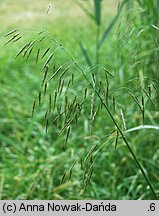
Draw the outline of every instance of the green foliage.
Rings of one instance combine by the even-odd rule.
[[[122,0],[121,6],[120,4],[118,10],[116,14],[108,26],[109,27],[106,27],[100,41],[99,40],[98,47],[101,48],[104,43],[109,35],[110,33],[110,32],[118,20],[123,8],[127,2],[131,1],[129,0],[124,0],[123,2]]]
[[[158,193],[158,159],[159,155],[158,146],[158,96],[159,92],[157,72],[158,46],[158,23],[156,16],[152,17],[152,11],[156,10],[157,5],[155,1],[146,5],[141,0],[129,5],[127,1],[122,1],[115,16],[101,36],[101,5],[105,2],[99,1],[93,1],[94,15],[79,2],[81,6],[96,24],[97,30],[95,49],[95,58],[94,62],[80,41],[80,46],[89,67],[82,63],[83,59],[78,50],[77,53],[78,59],[75,59],[68,49],[77,50],[76,44],[70,43],[67,49],[51,35],[44,31],[24,31],[13,30],[5,35],[4,41],[6,53],[1,56],[2,61],[0,79],[2,86],[1,94],[0,119],[3,124],[0,128],[1,154],[0,198],[5,199],[153,199],[157,199]],[[14,62],[8,61],[16,57]],[[68,25],[68,31],[73,35]],[[103,50],[98,53],[101,46]],[[112,34],[112,27],[115,33]],[[87,41],[87,34],[84,39]]]
[[[118,9],[116,14],[108,26],[106,26],[102,35],[100,34],[101,30],[101,15],[102,9],[101,11],[102,5],[102,0],[95,0],[93,1],[94,5],[94,15],[89,12],[88,11],[84,6],[77,1],[76,3],[81,7],[88,17],[89,17],[94,20],[95,20],[96,24],[96,34],[95,32],[96,38],[96,45],[95,49],[96,54],[95,57],[95,61],[94,63],[98,65],[100,56],[100,50],[103,45],[105,42],[111,31],[115,25],[118,20],[119,17],[121,13],[123,8],[124,8],[125,4],[127,4],[131,1],[129,0],[123,0],[121,4],[119,4]],[[82,42],[80,42],[80,46],[86,61],[90,67],[91,61],[88,56],[89,56],[88,52],[84,48],[82,44]]]

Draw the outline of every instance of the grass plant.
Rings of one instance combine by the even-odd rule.
[[[95,39],[91,38],[89,44],[93,42],[87,51],[84,44],[90,33],[85,32],[84,41],[78,40],[65,45],[65,40],[60,41],[48,30],[25,29],[21,30],[17,28],[5,33],[1,40],[5,44],[0,58],[2,59],[0,80],[2,88],[1,94],[0,119],[4,126],[0,126],[1,158],[0,195],[1,199],[158,199],[158,180],[159,176],[158,169],[159,158],[158,143],[158,95],[159,91],[157,71],[158,65],[158,16],[153,16],[153,12],[157,12],[158,1],[141,1],[122,0],[117,7],[117,12],[105,28],[103,22],[105,14],[103,9],[105,2],[93,0],[82,3],[76,0],[74,6],[78,5],[88,17],[88,24],[93,22]],[[47,7],[46,14],[51,12],[51,4]],[[68,35],[74,34],[68,27]]]

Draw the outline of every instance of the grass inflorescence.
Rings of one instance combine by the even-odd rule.
[[[104,30],[102,24],[102,1],[93,1],[94,15],[90,13],[84,5],[78,2],[77,3],[95,23],[96,43],[92,48],[95,54],[92,59],[81,41],[79,43],[83,56],[76,57],[60,42],[51,34],[44,30],[40,31],[30,30],[20,31],[15,29],[4,35],[6,49],[10,49],[9,44],[13,47],[18,43],[19,49],[15,55],[15,70],[24,64],[26,69],[25,76],[28,80],[28,86],[33,89],[33,94],[27,102],[20,92],[20,100],[27,109],[27,123],[23,122],[26,117],[21,113],[17,120],[12,116],[15,111],[8,107],[8,119],[14,119],[15,129],[9,127],[4,117],[1,118],[14,139],[6,138],[7,131],[3,131],[1,138],[4,152],[3,162],[4,162],[0,195],[3,199],[7,199],[12,187],[8,182],[14,182],[16,189],[12,197],[16,199],[29,199],[33,198],[44,199],[81,199],[85,198],[98,199],[158,199],[158,174],[157,170],[158,158],[157,132],[158,128],[157,121],[158,89],[157,64],[154,60],[158,57],[158,42],[156,38],[158,27],[156,17],[154,18],[146,5],[141,1],[137,1],[133,4],[126,0],[119,3],[117,12],[110,24]],[[10,161],[16,161],[12,175],[4,173]],[[29,80],[29,70],[34,71],[34,76]],[[148,11],[144,18],[140,16],[143,11]],[[16,124],[22,118],[22,128]],[[151,7],[155,10],[155,2]],[[113,31],[115,36],[109,37]],[[110,44],[105,44],[106,38]],[[14,96],[19,93],[13,91]],[[25,39],[30,34],[29,40]],[[127,11],[123,11],[126,5]],[[7,107],[7,101],[3,100]],[[147,21],[151,20],[150,26]],[[82,63],[84,57],[86,62]],[[18,75],[20,81],[22,77]],[[15,142],[19,143],[18,147]]]

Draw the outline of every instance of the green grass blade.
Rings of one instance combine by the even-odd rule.
[[[98,48],[102,48],[101,47],[107,38],[110,32],[116,23],[119,17],[124,6],[129,0],[124,0],[119,7],[117,12],[113,19],[109,25],[108,28],[107,26],[100,41],[98,45]]]
[[[88,54],[88,53],[81,42],[79,42],[80,47],[84,55],[86,61],[89,66],[93,65],[92,64],[91,60]]]
[[[132,128],[129,129],[124,132],[126,133],[131,132],[143,129],[152,129],[159,130],[159,126],[149,125],[142,125]]]
[[[95,17],[97,25],[99,25],[100,27],[101,21],[101,0],[94,0],[94,9]]]
[[[85,13],[88,17],[95,21],[96,21],[94,16],[92,16],[94,15],[90,13],[83,5],[83,3],[82,5],[79,1],[75,1],[75,2]]]

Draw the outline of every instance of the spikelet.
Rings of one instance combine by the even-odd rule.
[[[27,47],[29,46],[30,42],[29,42],[23,46],[16,55],[15,58],[16,59],[26,48]]]
[[[28,54],[26,58],[26,62],[28,60],[32,52],[34,47],[30,47],[32,48],[30,49]]]
[[[39,107],[41,103],[41,91],[39,91],[38,100],[39,98]]]
[[[64,85],[64,81],[63,79],[61,86],[61,87],[59,91],[59,95],[61,95]]]
[[[111,73],[105,68],[104,67],[105,72],[110,75],[110,76],[114,78],[114,75]]]
[[[48,80],[47,82],[50,82],[58,73],[62,68],[62,66],[60,66],[55,72]]]
[[[29,44],[25,49],[23,55],[23,57],[24,59],[29,49],[33,47],[36,41],[36,40],[29,43]]]
[[[13,30],[5,34],[4,37],[6,37],[16,32],[18,30],[16,29]]]
[[[47,81],[44,86],[44,97],[46,95],[47,85]]]
[[[51,3],[49,3],[49,5],[46,11],[46,14],[48,14],[50,10],[51,6]]]
[[[8,40],[5,44],[6,45],[12,41],[20,35],[20,33],[17,33],[14,35],[9,39]]]
[[[155,104],[153,100],[149,95],[149,94],[143,87],[143,90],[146,95],[154,106],[155,106]]]
[[[47,67],[45,66],[48,65],[51,60],[53,56],[53,54],[52,52],[44,64],[43,68]]]
[[[114,113],[116,110],[116,105],[115,96],[113,94],[113,105]]]
[[[65,171],[62,177],[60,184],[62,184],[66,176],[67,172],[68,171]]]
[[[71,179],[72,175],[73,169],[76,163],[76,161],[74,161],[70,169],[69,174],[68,181]]]
[[[62,73],[59,78],[60,80],[68,70],[70,68],[66,68]]]
[[[84,95],[84,99],[85,101],[87,97],[87,93],[88,89],[86,88],[85,87]]]
[[[125,131],[126,129],[126,123],[122,109],[120,109],[121,119],[122,117],[122,124]]]
[[[119,131],[117,129],[117,133],[115,143],[115,150],[117,147],[119,135]]]
[[[13,43],[16,42],[22,38],[21,34],[20,36],[15,39],[12,41]]]
[[[36,103],[36,99],[33,100],[32,113],[32,118],[33,118],[35,107]]]
[[[144,127],[145,115],[145,110],[144,97],[142,95],[142,110],[141,108],[142,114],[142,121]]]
[[[44,74],[42,82],[42,87],[44,85],[47,75],[49,67],[47,64],[44,69]],[[48,83],[48,82],[47,81],[47,83]]]
[[[38,63],[40,51],[40,47],[37,52],[36,59],[36,65]]]
[[[65,138],[64,149],[65,149],[67,144],[70,132],[70,125],[67,130],[66,139]]]
[[[41,59],[43,59],[49,51],[50,49],[50,47],[46,49],[46,50],[41,57]]]

